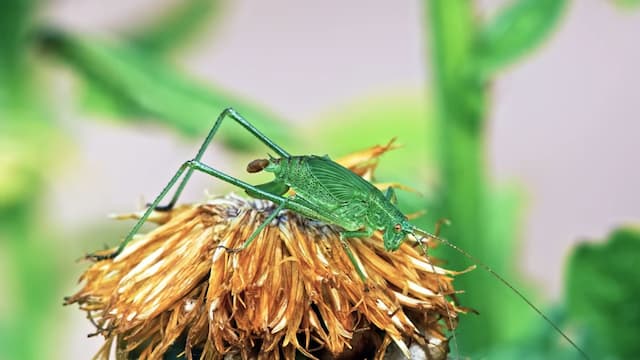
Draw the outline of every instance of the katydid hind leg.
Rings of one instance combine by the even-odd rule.
[[[272,194],[213,168],[210,167],[198,161],[191,160],[182,164],[179,169],[139,219],[123,241],[119,245],[115,251],[107,255],[93,254],[86,255],[86,258],[92,259],[97,261],[114,258],[121,253],[126,246],[138,232],[141,227],[146,221],[151,213],[164,198],[171,189],[178,181],[186,170],[197,170],[218,178],[242,189],[257,194],[261,198],[266,199],[283,206],[287,203],[288,199],[278,195]],[[303,210],[299,205],[295,210]]]
[[[221,112],[207,136],[201,145],[193,161],[200,162],[206,150],[209,146],[215,135],[219,129],[224,119],[229,118],[236,122],[262,142],[268,147],[277,153],[280,157],[290,157],[290,154],[274,142],[233,109],[232,108],[228,108]],[[169,203],[161,206],[156,205],[154,209],[161,211],[166,211],[170,210],[174,207],[186,185],[190,179],[194,169],[189,167],[183,178]]]
[[[188,163],[184,163],[178,170],[156,198],[154,200],[139,219],[115,251],[109,254],[104,255],[92,254],[87,255],[86,258],[97,261],[114,258],[122,252],[125,247],[137,233],[141,227],[146,221],[152,212],[167,194],[171,188],[175,185],[185,171],[190,168]]]
[[[217,178],[241,189],[249,193],[253,194],[258,198],[271,201],[279,205],[286,203],[285,207],[301,213],[308,213],[310,210],[294,201],[290,201],[290,199],[277,194],[271,193],[254,185],[252,185],[198,161],[191,160],[186,163],[187,166],[196,170]]]

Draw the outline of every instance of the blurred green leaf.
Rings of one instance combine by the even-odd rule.
[[[0,3],[0,132],[4,131],[3,126],[7,123],[25,121],[39,121],[43,120],[41,105],[42,97],[35,91],[33,78],[35,74],[32,61],[29,57],[29,48],[31,44],[29,36],[34,17],[33,13],[38,1],[34,0],[5,0]]]
[[[476,41],[476,61],[473,65],[482,77],[486,79],[501,68],[517,60],[540,44],[557,24],[566,5],[567,0],[517,0],[508,6],[481,28]]]
[[[43,186],[33,186],[30,197],[6,209],[0,208],[0,242],[3,246],[2,250],[7,251],[9,261],[5,265],[13,279],[9,294],[12,306],[9,312],[0,314],[0,329],[8,325],[10,331],[0,335],[9,337],[9,339],[1,339],[0,343],[6,341],[8,346],[0,348],[0,357],[10,359],[43,359],[43,351],[50,348],[52,338],[48,333],[53,309],[58,308],[60,299],[58,290],[65,279],[60,276],[51,276],[59,273],[56,262],[54,242],[47,223],[45,226],[40,218],[39,202],[42,198]]]
[[[30,37],[39,0],[5,0],[0,3],[0,242],[3,253],[3,277],[10,276],[9,286],[2,285],[6,293],[0,295],[9,297],[0,311],[0,359],[42,359],[44,350],[52,347],[49,328],[52,317],[52,308],[57,308],[57,289],[63,279],[57,275],[51,242],[51,226],[41,221],[41,207],[46,176],[57,163],[57,132],[43,99],[46,93],[39,90],[37,64],[30,53],[32,42]]]
[[[33,151],[29,148],[32,132],[30,127],[40,127],[35,122],[40,119],[31,108],[38,108],[34,103],[36,97],[31,86],[32,80],[27,61],[28,42],[26,42],[28,29],[31,22],[34,1],[8,0],[0,3],[0,210],[10,207],[26,199],[30,199],[29,192],[37,179],[38,172],[34,169],[37,165],[25,157],[25,153]]]
[[[599,353],[607,354],[609,358],[631,359],[637,357],[640,352],[640,343],[637,338],[640,330],[640,233],[637,229],[621,229],[614,232],[605,243],[583,244],[576,248],[570,259],[568,267],[567,294],[568,308],[571,315],[586,326],[592,334],[591,338],[592,346],[600,350]]]
[[[399,148],[388,152],[384,155],[376,173],[381,181],[410,181],[412,186],[421,183],[421,191],[427,190],[424,185],[427,180],[426,169],[434,167],[434,136],[432,126],[432,110],[423,93],[416,91],[400,90],[392,92],[386,92],[354,101],[322,115],[315,121],[307,122],[314,126],[300,135],[308,138],[304,149],[307,153],[328,154],[335,159],[353,152],[365,149],[377,145],[385,145],[394,137]]]
[[[6,82],[11,79],[22,76],[22,72],[15,72],[19,69],[23,70],[25,66],[26,52],[29,44],[28,40],[28,33],[33,18],[32,11],[37,1],[31,0],[5,0],[0,3],[0,87],[6,87]],[[7,104],[0,101],[0,107]],[[4,95],[1,91],[0,95]],[[1,96],[0,100],[4,100]]]
[[[630,9],[640,6],[640,0],[614,0],[614,3],[619,6],[625,8]]]
[[[125,44],[110,41],[75,37],[55,31],[47,31],[42,34],[42,41],[46,49],[57,55],[66,62],[84,78],[90,95],[86,97],[90,102],[86,104],[91,109],[105,112],[114,118],[136,121],[159,122],[170,126],[187,135],[200,136],[209,130],[217,116],[227,107],[232,106],[259,128],[264,129],[269,127],[271,135],[278,139],[287,138],[285,128],[278,118],[266,110],[194,80],[156,57]],[[227,144],[239,149],[254,148],[258,143],[253,137],[239,127],[232,127],[220,132]]]
[[[531,300],[537,303],[532,287],[525,283],[520,275],[520,259],[525,255],[519,255],[519,242],[523,213],[524,195],[520,188],[514,185],[495,188],[490,191],[485,202],[487,218],[486,234],[486,249],[492,249],[482,254],[482,261],[488,264],[501,274],[514,286]],[[487,289],[496,289],[483,293],[465,294],[470,307],[480,298],[490,298],[494,308],[491,313],[501,313],[500,322],[496,328],[500,338],[506,341],[514,341],[526,336],[531,324],[537,323],[546,324],[542,318],[509,289],[481,268],[475,272],[483,272],[482,276],[475,275],[472,281],[480,287]],[[470,320],[478,322],[486,321],[480,313],[480,317]],[[453,220],[452,227],[457,224]]]
[[[129,37],[131,44],[139,47],[150,53],[162,53],[180,48],[185,44],[198,32],[206,25],[220,23],[220,17],[223,13],[222,9],[224,0],[189,0],[180,2],[173,7],[163,10],[163,15],[153,20],[152,24],[144,24],[135,29]]]
[[[581,354],[569,345],[559,334],[554,331],[550,331],[548,324],[541,322],[533,322],[527,327],[526,336],[519,338],[518,340],[499,344],[485,353],[479,354],[474,358],[497,360],[525,359],[530,360],[544,360],[548,359],[561,360],[584,360]],[[565,310],[561,308],[552,308],[544,311],[554,323],[566,329],[567,318],[567,314]],[[572,339],[579,342],[581,348],[584,348],[584,344],[576,333],[571,333]]]
[[[35,201],[34,194],[38,193],[45,177],[56,169],[59,164],[56,160],[65,153],[63,140],[56,128],[46,123],[34,121],[13,111],[9,121],[1,122],[0,127],[0,210],[8,209],[22,202]]]

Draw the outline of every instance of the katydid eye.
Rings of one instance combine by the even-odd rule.
[[[402,228],[400,224],[395,224],[394,227],[395,232],[400,232]]]

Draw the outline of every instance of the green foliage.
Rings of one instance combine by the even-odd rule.
[[[513,193],[494,189],[487,179],[484,161],[485,139],[484,124],[487,113],[488,96],[487,89],[492,76],[503,67],[516,60],[539,44],[557,22],[566,1],[546,0],[521,0],[513,2],[485,24],[478,23],[471,1],[428,0],[429,29],[436,114],[435,123],[438,152],[437,165],[441,179],[438,189],[437,213],[454,221],[445,236],[470,253],[488,263],[499,273],[505,274],[517,288],[523,288],[514,273],[516,263],[512,253],[516,248],[518,196]],[[464,305],[477,309],[481,315],[475,318],[466,318],[461,324],[458,337],[463,353],[471,353],[490,348],[500,343],[513,340],[527,331],[528,323],[525,307],[515,295],[497,289],[502,286],[493,277],[460,277],[457,287],[466,291],[460,298]],[[462,268],[467,264],[458,258],[450,257],[453,267]]]
[[[416,178],[416,170],[434,167],[434,133],[431,107],[421,92],[405,90],[397,90],[371,96],[346,104],[320,116],[316,121],[310,121],[311,127],[301,133],[315,135],[305,137],[314,142],[305,144],[306,153],[322,154],[327,153],[334,159],[362,149],[367,149],[375,144],[384,145],[396,137],[395,143],[399,148],[386,153],[380,167],[376,172],[383,181],[401,181],[413,179],[411,185],[423,184],[425,179]]]
[[[0,3],[0,83],[4,83],[7,81],[12,81],[16,84],[20,83],[19,77],[23,75],[22,71],[15,71],[25,69],[26,48],[25,43],[32,20],[32,12],[36,2],[33,0],[6,0]],[[3,107],[9,104],[4,102],[9,94],[2,92],[0,99]]]
[[[62,137],[52,124],[44,122],[41,118],[33,118],[20,111],[5,112],[6,117],[0,124],[0,211],[4,210],[9,211],[14,207],[26,201],[34,200],[34,195],[38,194],[45,177],[56,169],[55,157],[65,154]],[[30,109],[32,113],[43,109]],[[44,164],[48,164],[45,168]]]
[[[480,358],[484,358],[494,360],[506,360],[517,359],[540,360],[550,359],[559,360],[579,360],[584,359],[575,349],[571,347],[555,332],[549,330],[549,325],[539,320],[530,322],[525,336],[521,337],[518,341],[499,344],[485,353],[480,354]],[[553,322],[562,326],[567,323],[567,314],[563,309],[553,308],[544,310]],[[579,334],[575,333],[570,334],[574,340],[580,340]],[[585,347],[584,343],[580,342],[581,349]]]
[[[148,53],[155,53],[159,54],[166,53],[173,50],[182,48],[193,37],[198,34],[205,25],[212,24],[218,24],[223,13],[222,9],[223,5],[223,0],[189,0],[180,2],[176,5],[163,11],[163,16],[155,19],[151,24],[147,24],[134,31],[128,38],[130,39],[129,43],[143,50]]]
[[[8,0],[0,2],[0,134],[7,124],[26,119],[30,121],[42,121],[41,98],[33,88],[33,77],[31,65],[28,56],[28,40],[33,20],[33,10],[38,2],[34,0]]]
[[[50,162],[59,138],[44,106],[43,94],[38,91],[36,77],[37,73],[29,56],[29,35],[32,28],[37,0],[5,0],[0,3],[0,251],[7,253],[2,256],[2,269],[6,271],[0,277],[11,277],[9,284],[4,283],[0,297],[8,296],[9,300],[0,299],[4,306],[7,302],[11,308],[0,307],[0,359],[43,359],[42,351],[52,344],[45,329],[51,322],[51,309],[57,307],[56,295],[62,278],[50,275],[55,272],[55,258],[50,256],[52,236],[43,230],[38,206],[43,194],[46,174],[54,167]],[[50,165],[49,170],[43,164]]]
[[[630,9],[635,7],[640,6],[640,0],[614,0],[614,1],[617,5],[621,7]]]
[[[482,259],[488,264],[500,266],[500,272],[532,301],[537,302],[535,293],[531,285],[524,281],[519,274],[519,265],[525,254],[520,254],[517,239],[519,238],[524,216],[523,205],[525,201],[522,188],[512,185],[505,185],[498,187],[493,187],[485,201],[486,211],[486,249],[490,250],[482,253]],[[499,317],[495,330],[498,338],[508,342],[520,339],[528,336],[529,328],[532,323],[539,323],[547,326],[539,316],[492,276],[485,274],[483,270],[479,269],[469,276],[468,282],[473,282],[476,287],[485,289],[484,295],[494,307],[491,311],[495,311]],[[477,309],[481,312],[479,317],[473,317],[469,320],[481,323],[486,320],[482,309]],[[469,302],[468,306],[474,307],[473,302]],[[452,227],[456,226],[456,222],[452,222]]]
[[[640,344],[637,340],[637,336],[640,332],[640,308],[639,304],[640,294],[640,230],[627,228],[617,230],[603,243],[586,243],[576,248],[570,258],[568,266],[567,301],[570,314],[589,330],[590,346],[597,354],[606,354],[608,358],[631,359],[640,354]]]
[[[537,47],[549,34],[556,26],[566,6],[567,0],[520,0],[514,1],[486,24],[482,25],[477,35],[476,54],[475,52],[476,64],[474,70],[480,73],[483,79],[486,79],[497,71],[514,62]]]
[[[174,128],[184,134],[192,136],[201,136],[209,130],[215,119],[223,109],[231,105],[237,108],[259,128],[269,128],[274,137],[285,138],[284,128],[276,117],[268,112],[244,100],[226,94],[226,92],[214,89],[190,78],[152,53],[148,53],[125,43],[103,40],[81,38],[56,31],[49,30],[42,33],[41,41],[47,50],[58,56],[81,75],[85,81],[87,94],[84,104],[90,109],[100,111],[115,118],[136,121],[159,122]],[[256,142],[244,131],[232,131],[221,132],[228,144],[238,148],[252,148]]]

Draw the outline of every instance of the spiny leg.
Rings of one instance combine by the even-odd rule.
[[[281,196],[272,194],[213,168],[195,160],[191,160],[182,164],[179,169],[143,214],[125,238],[114,252],[106,255],[92,254],[87,255],[86,258],[98,261],[113,258],[120,254],[126,246],[133,238],[158,204],[175,184],[186,170],[197,170],[218,178],[233,185],[256,194],[263,198],[278,204],[284,207],[288,204],[288,199]],[[299,204],[289,204],[289,207],[296,211],[310,211]]]
[[[165,186],[159,195],[154,200],[141,216],[125,238],[114,252],[105,255],[95,254],[88,254],[86,258],[97,261],[114,258],[121,253],[124,248],[132,239],[150,215],[153,210],[157,207],[158,203],[162,200],[188,167],[187,163],[184,163]]]
[[[241,247],[237,248],[228,248],[220,244],[218,247],[224,249],[228,252],[232,253],[241,251],[245,249],[250,245],[260,232],[261,232],[270,224],[280,211],[284,209],[288,202],[288,199],[284,199],[286,200],[280,204],[252,233],[249,238],[245,241]]]
[[[385,198],[394,205],[397,204],[397,197],[394,188],[391,186],[389,186],[386,191],[385,194]]]
[[[350,231],[343,231],[340,236],[344,239],[362,237],[368,237],[372,236],[373,232],[373,231],[369,229],[364,229],[366,230]]]
[[[366,230],[352,231],[345,231],[340,233],[340,240],[345,251],[362,281],[366,284],[367,278],[363,270],[360,266],[352,252],[346,240],[346,239],[350,238],[361,237],[368,237],[372,236],[373,232],[371,229],[364,229]]]
[[[201,161],[202,157],[222,123],[224,119],[229,118],[233,119],[280,156],[286,158],[290,157],[290,154],[279,146],[251,124],[233,109],[231,108],[226,108],[219,116],[202,144],[193,160],[198,162]],[[172,209],[175,205],[184,188],[189,180],[193,172],[194,168],[189,168],[183,178],[171,200],[167,205],[159,206],[156,204],[154,208],[160,211],[167,211]]]

